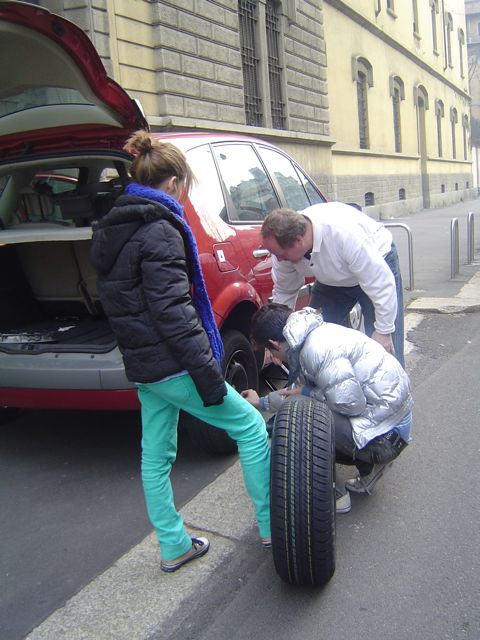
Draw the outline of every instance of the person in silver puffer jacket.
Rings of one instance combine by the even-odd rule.
[[[272,303],[258,310],[252,319],[251,330],[252,338],[256,345],[268,348],[273,356],[289,363],[290,381],[297,381],[293,388],[273,392],[262,399],[250,389],[243,396],[262,411],[276,411],[288,395],[300,393],[324,401],[333,412],[336,444],[336,461],[343,464],[356,464],[360,476],[347,482],[346,488],[357,493],[369,493],[374,483],[383,473],[387,464],[397,457],[410,440],[413,401],[410,380],[400,363],[379,344],[361,332],[324,321],[321,313],[309,307],[293,313],[287,306]]]

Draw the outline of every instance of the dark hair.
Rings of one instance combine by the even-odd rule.
[[[287,249],[293,246],[299,236],[304,236],[307,230],[307,222],[304,216],[291,209],[282,208],[274,210],[267,215],[263,223],[261,230],[261,238],[274,237],[280,247],[284,249]]]
[[[178,178],[180,182],[184,183],[184,195],[188,195],[194,180],[193,174],[182,151],[173,144],[156,139],[148,131],[140,130],[133,133],[125,144],[124,149],[135,156],[130,168],[130,172],[134,180],[140,184],[154,188],[165,179],[173,176]]]
[[[271,340],[284,342],[283,329],[285,327],[288,317],[292,314],[292,309],[285,305],[276,303],[270,303],[258,309],[252,317],[251,324],[251,338],[256,346],[261,347],[268,346]]]

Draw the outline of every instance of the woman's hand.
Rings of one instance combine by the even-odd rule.
[[[256,408],[259,409],[259,396],[257,392],[253,389],[248,389],[241,392],[242,397],[245,399]]]

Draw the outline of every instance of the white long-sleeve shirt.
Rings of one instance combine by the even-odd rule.
[[[314,205],[300,212],[311,221],[313,229],[313,246],[310,259],[305,258],[296,263],[281,261],[272,255],[273,301],[287,305],[294,308],[298,293],[305,281],[305,277],[315,277],[320,283],[337,287],[349,287],[359,285],[372,301],[375,309],[375,329],[382,334],[389,334],[394,331],[397,308],[397,297],[394,277],[384,258],[392,247],[392,236],[386,227],[353,207],[339,202],[331,202]]]

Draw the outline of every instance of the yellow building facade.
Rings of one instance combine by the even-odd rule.
[[[331,134],[335,141],[332,150],[332,167],[337,194],[361,203],[384,218],[400,215],[425,207],[442,206],[472,196],[470,141],[470,104],[463,0],[394,0],[353,0],[349,1],[325,0],[324,10]]]
[[[405,215],[420,208],[445,205],[473,196],[470,144],[470,108],[463,0],[159,0],[39,0],[39,4],[77,23],[90,36],[110,75],[141,102],[152,130],[207,130],[245,133],[274,141],[298,160],[317,182],[328,198],[357,203],[373,216],[383,218]]]

